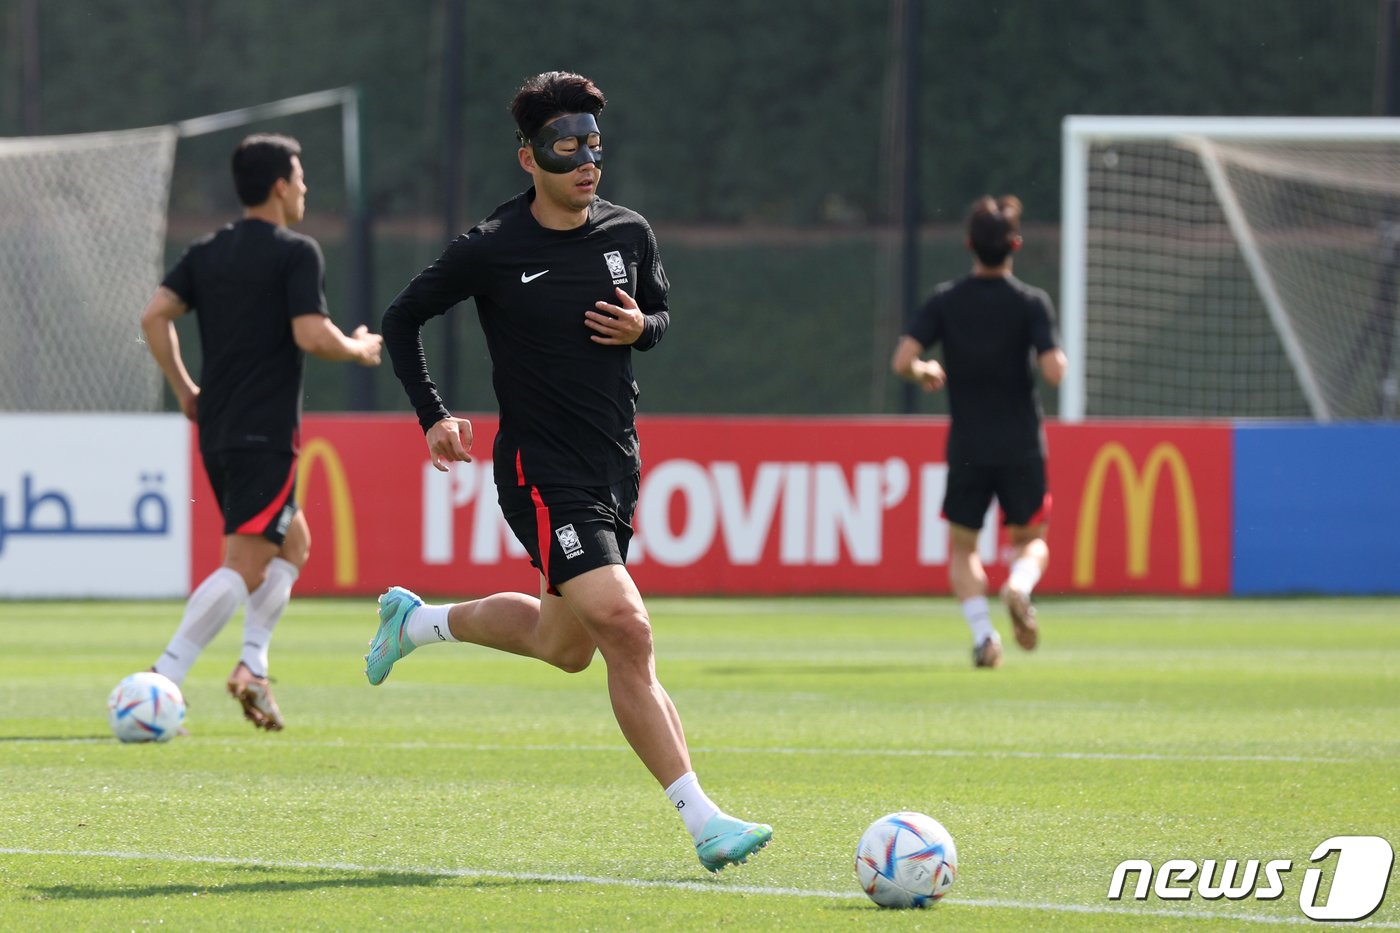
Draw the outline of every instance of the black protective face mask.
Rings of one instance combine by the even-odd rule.
[[[594,137],[595,144],[601,136],[593,114],[566,114],[542,128],[529,142],[537,164],[546,171],[555,174],[566,174],[583,165],[593,163],[601,168],[602,153],[588,146],[589,137]],[[578,146],[576,152],[562,156],[553,149],[558,140],[569,138],[577,140]]]

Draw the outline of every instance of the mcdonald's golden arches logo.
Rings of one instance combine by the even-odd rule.
[[[305,503],[314,464],[321,463],[329,487],[332,526],[335,584],[349,587],[358,581],[358,562],[357,539],[353,502],[342,462],[333,445],[324,438],[316,437],[305,442],[300,453],[297,476],[297,484],[301,501]]]
[[[1201,583],[1201,548],[1199,518],[1191,476],[1184,458],[1176,445],[1161,441],[1149,451],[1140,473],[1127,449],[1117,441],[1104,444],[1094,457],[1086,478],[1078,518],[1073,575],[1074,586],[1088,588],[1094,580],[1102,499],[1109,469],[1116,469],[1123,491],[1127,574],[1139,580],[1148,574],[1153,509],[1162,472],[1169,470],[1172,476],[1177,515],[1180,583],[1185,588],[1198,588]]]

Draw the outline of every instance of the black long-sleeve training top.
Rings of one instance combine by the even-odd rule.
[[[492,364],[492,380],[501,418],[492,455],[497,485],[608,485],[635,473],[640,465],[635,419],[638,390],[631,366],[631,349],[648,350],[658,342],[669,325],[668,284],[650,226],[639,213],[595,198],[587,224],[567,232],[541,227],[529,209],[536,192],[532,188],[498,207],[488,218],[451,242],[443,254],[404,288],[383,315],[382,331],[392,363],[425,431],[450,414],[429,375],[421,337],[422,325],[468,297],[474,298]],[[631,293],[646,316],[644,333],[630,348],[595,344],[583,317],[600,300],[618,305],[617,286]]]

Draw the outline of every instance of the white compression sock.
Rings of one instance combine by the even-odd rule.
[[[1041,568],[1039,563],[1035,558],[1027,556],[1019,559],[1012,565],[1008,582],[1009,588],[1028,595],[1032,592],[1041,577]]]
[[[690,771],[683,775],[667,788],[665,793],[681,817],[687,830],[698,843],[705,824],[711,817],[720,812],[718,808],[707,796],[701,788],[694,772]]]
[[[196,659],[218,634],[248,596],[246,585],[241,575],[230,568],[222,567],[204,579],[188,599],[182,620],[164,652],[154,665],[156,671],[180,685]]]
[[[244,640],[240,659],[255,676],[266,677],[268,672],[268,648],[272,634],[288,603],[292,588],[299,575],[299,570],[293,563],[275,556],[269,563],[264,582],[249,596],[244,622]]]
[[[961,607],[962,613],[973,635],[974,644],[979,645],[986,639],[997,635],[992,624],[988,602],[985,596],[979,596],[961,601]]]
[[[441,642],[455,642],[460,641],[451,633],[448,623],[448,615],[451,605],[424,605],[412,610],[405,627],[405,635],[416,647]]]

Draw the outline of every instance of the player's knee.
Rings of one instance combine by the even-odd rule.
[[[652,629],[648,618],[644,612],[629,607],[611,614],[604,627],[607,649],[612,656],[637,660],[650,659],[653,653]]]
[[[595,654],[595,646],[590,643],[568,646],[549,659],[550,663],[566,673],[578,673],[584,671],[590,666]]]
[[[303,568],[308,561],[311,547],[311,535],[304,521],[296,521],[280,546],[278,556],[292,564],[299,570]]]
[[[1007,526],[1007,537],[1013,547],[1044,546],[1044,539],[1046,527],[1043,523],[1034,525],[1014,526]]]
[[[950,527],[950,541],[952,554],[960,558],[977,553],[979,536],[981,532],[981,528],[973,528],[952,523]]]
[[[295,566],[299,572],[305,566],[309,559],[310,547],[309,538],[303,541],[285,544],[279,553],[280,557]]]
[[[257,567],[240,566],[233,568],[242,578],[249,593],[256,591],[266,579],[267,566]]]

